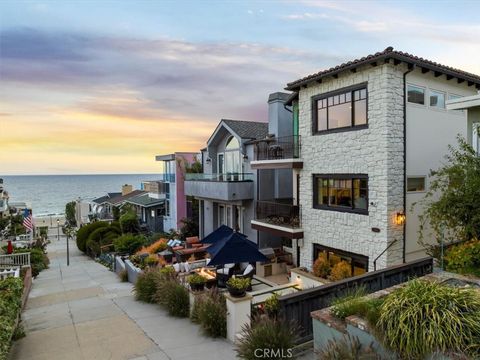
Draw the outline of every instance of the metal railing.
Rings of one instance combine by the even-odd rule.
[[[253,181],[253,173],[231,173],[215,174],[193,173],[188,173],[184,176],[186,181],[201,181],[224,182],[236,182],[249,181]]]
[[[274,225],[283,226],[293,228],[301,228],[301,206],[291,204],[286,201],[293,201],[291,200],[274,200],[270,201],[256,201],[256,220],[268,223]]]
[[[3,280],[9,277],[13,277],[17,278],[20,277],[20,269],[18,266],[17,268],[13,268],[1,270],[0,268],[0,280]]]
[[[295,159],[300,158],[301,143],[299,135],[293,135],[291,136],[268,138],[264,139],[257,142],[255,148],[255,160],[272,160]]]
[[[30,252],[26,252],[24,253],[18,253],[14,254],[0,255],[0,268],[17,267],[26,267],[30,266]]]

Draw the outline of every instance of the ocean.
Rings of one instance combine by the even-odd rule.
[[[21,176],[0,176],[4,181],[4,188],[9,194],[10,198],[9,202],[25,202],[32,206],[33,215],[61,214],[65,212],[65,204],[70,201],[80,198],[87,200],[91,200],[101,196],[109,192],[120,192],[122,185],[127,184],[133,185],[134,189],[140,189],[141,182],[145,180],[158,180],[162,176],[159,174],[114,174],[110,175],[43,175]]]

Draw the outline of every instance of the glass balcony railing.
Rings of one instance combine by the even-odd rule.
[[[215,174],[193,173],[187,173],[185,177],[185,181],[201,181],[224,182],[234,182],[253,181],[253,173],[235,173]]]
[[[280,226],[292,228],[301,228],[301,207],[298,205],[294,205],[286,199],[277,199],[269,201],[256,201],[256,220],[270,224]]]
[[[263,139],[257,142],[255,148],[255,160],[259,161],[264,160],[275,160],[296,159],[300,158],[300,154],[301,144],[299,135],[290,136],[271,138]]]

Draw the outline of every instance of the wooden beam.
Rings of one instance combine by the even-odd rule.
[[[422,68],[421,73],[422,71],[422,74],[428,73],[430,70],[426,68]]]
[[[401,62],[401,60],[395,59],[394,60],[394,65],[399,65]]]
[[[321,84],[323,80],[321,79],[316,80],[317,83]]]
[[[378,65],[376,61],[374,62],[372,62],[371,65],[372,67],[376,67]]]
[[[451,75],[446,75],[446,79],[449,80],[453,79],[453,76]]]
[[[384,64],[389,64],[390,62],[390,58],[387,58],[384,60]]]
[[[472,81],[468,81],[467,84],[469,86],[471,86],[475,83]]]
[[[408,69],[411,70],[414,68],[414,64],[412,63],[408,63]]]
[[[356,73],[357,71],[357,69],[356,68],[352,68],[350,71],[353,73]]]
[[[464,82],[465,80],[466,79],[462,79],[458,78],[457,81],[458,84],[460,84]]]
[[[442,73],[437,71],[435,71],[434,74],[435,77],[438,77],[442,75]]]
[[[306,87],[309,85],[305,84],[301,86],[304,88],[308,88]]]
[[[335,79],[338,79],[338,74],[334,74],[331,76]]]

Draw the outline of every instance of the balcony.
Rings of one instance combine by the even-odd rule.
[[[210,174],[188,173],[185,178],[185,194],[193,197],[224,201],[247,200],[253,199],[254,193],[253,173],[239,173],[217,174]]]
[[[278,236],[282,236],[290,238],[303,238],[303,231],[301,221],[301,206],[292,204],[292,199],[277,199],[269,201],[257,201],[256,204],[255,220],[252,220],[251,224],[254,229],[261,231],[266,231]]]
[[[271,169],[292,168],[303,169],[303,162],[300,157],[301,145],[300,136],[296,135],[294,136],[279,137],[273,138],[268,138],[260,140],[255,143],[255,160],[250,162],[253,169]]]

